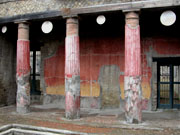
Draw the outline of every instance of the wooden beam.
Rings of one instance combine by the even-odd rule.
[[[149,1],[145,0],[140,0],[138,1],[122,3],[110,4],[105,5],[101,5],[89,7],[79,8],[75,9],[71,9],[71,12],[75,14],[80,14],[93,13],[102,12],[113,11],[124,10],[143,9],[150,8],[167,7],[176,6],[180,6],[180,1],[178,0],[148,0]]]
[[[61,11],[50,11],[46,12],[32,13],[21,15],[19,15],[11,17],[6,17],[0,18],[0,24],[8,23],[13,22],[18,22],[32,20],[39,20],[49,18],[49,19],[58,17],[62,17]]]
[[[64,9],[60,9],[63,11],[50,11],[35,13],[27,14],[23,15],[19,15],[11,17],[6,17],[0,18],[0,24],[11,22],[20,21],[26,20],[24,21],[31,20],[38,20],[43,19],[54,18],[58,17],[75,15],[82,14],[96,13],[112,11],[130,10],[137,9],[156,8],[161,7],[165,7],[180,6],[180,0],[146,0],[140,1],[140,0],[138,1],[129,2],[123,3],[118,3],[112,4],[100,5],[88,7],[80,8],[68,9],[69,12],[65,14],[64,13]]]
[[[18,1],[16,0],[1,0],[0,3],[0,4],[4,3]]]

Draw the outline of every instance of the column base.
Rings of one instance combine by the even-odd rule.
[[[65,117],[67,119],[73,119],[71,120],[75,119],[79,119],[80,117],[80,111],[78,111],[75,115],[73,112],[73,114],[70,112],[66,112]]]
[[[70,92],[66,92],[66,106],[65,117],[68,119],[79,119],[80,117],[80,96],[77,96]]]
[[[141,82],[141,77],[139,76],[125,76],[125,113],[126,121],[129,123],[141,123],[142,119],[142,112],[141,101],[142,97]]]
[[[65,100],[66,104],[65,115],[67,119],[76,119],[80,118],[80,76],[78,75],[73,75],[72,78],[68,78],[67,76],[65,81],[66,87],[66,95]]]
[[[30,108],[28,107],[16,107],[16,112],[20,114],[30,113],[28,112],[30,112]]]
[[[16,108],[18,109],[16,109],[18,113],[22,114],[30,112],[30,108],[29,110],[30,104],[30,89],[29,78],[29,74],[28,74],[25,76],[17,77],[17,91],[16,104]]]

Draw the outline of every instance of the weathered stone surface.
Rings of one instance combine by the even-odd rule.
[[[132,123],[138,121],[136,122],[141,122],[142,116],[141,102],[142,98],[141,82],[141,78],[140,76],[134,77],[127,77],[126,75],[125,80],[125,87],[124,85],[125,89],[125,114],[127,122]]]
[[[157,85],[157,62],[153,62],[152,72],[153,70],[152,74],[153,72],[152,79],[152,84],[151,82],[152,87],[152,91],[151,95],[152,97],[151,96],[152,103],[151,107],[152,105],[152,110],[154,110],[154,112],[157,108],[157,90],[158,92]]]
[[[0,81],[0,106],[3,106],[7,104],[7,93],[5,92],[7,92],[5,88],[4,87],[4,86],[2,82],[2,78]]]
[[[16,95],[16,90],[15,73],[15,51],[12,40],[8,40],[5,36],[0,35],[0,106],[8,105],[13,104],[15,103]]]
[[[29,80],[30,74],[26,74],[28,75],[22,75],[24,76],[17,77],[17,87],[18,85],[17,92],[17,96],[16,100],[17,106],[17,112],[20,113],[26,113],[30,111],[29,109],[30,103],[30,87]]]
[[[101,89],[101,104],[102,108],[118,108],[120,104],[120,86],[119,81],[120,71],[118,66],[116,65],[104,65],[106,66],[101,67],[99,78],[98,82],[99,82]]]
[[[80,77],[79,75],[77,75],[72,76],[72,78],[66,78],[65,81],[66,98],[65,100],[66,104],[66,118],[71,119],[75,119],[80,117]]]

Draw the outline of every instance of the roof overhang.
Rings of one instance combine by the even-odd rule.
[[[26,14],[8,17],[6,17],[0,18],[0,24],[14,22],[25,21],[34,20],[38,20],[54,18],[60,18],[70,16],[85,14],[99,13],[103,12],[116,11],[131,11],[139,9],[155,8],[164,7],[169,7],[180,6],[180,0],[146,0],[142,1],[137,1],[122,3],[111,4],[92,6],[80,8],[71,8],[73,9],[67,8],[67,9],[65,8],[61,10],[57,11],[58,10],[52,11],[51,9],[51,11],[32,13]]]

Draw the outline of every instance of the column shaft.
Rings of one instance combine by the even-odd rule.
[[[66,118],[71,119],[75,119],[80,117],[80,67],[79,44],[78,25],[78,19],[76,18],[68,18],[66,24],[66,40],[65,45],[66,43],[65,50],[65,86],[66,98],[65,112]]]
[[[130,12],[126,14],[125,36],[125,75],[124,79],[125,83],[124,90],[125,88],[125,114],[127,122],[131,123],[136,122],[141,122],[141,118],[142,114],[141,110],[141,100],[142,96],[141,87],[141,56],[140,37],[139,17],[135,12]]]
[[[30,55],[29,38],[29,25],[25,23],[19,23],[18,30],[17,50],[17,71],[16,75],[17,83],[17,95],[16,99],[17,111],[19,113],[25,113],[29,112],[30,98],[30,84],[29,80],[30,74]]]

